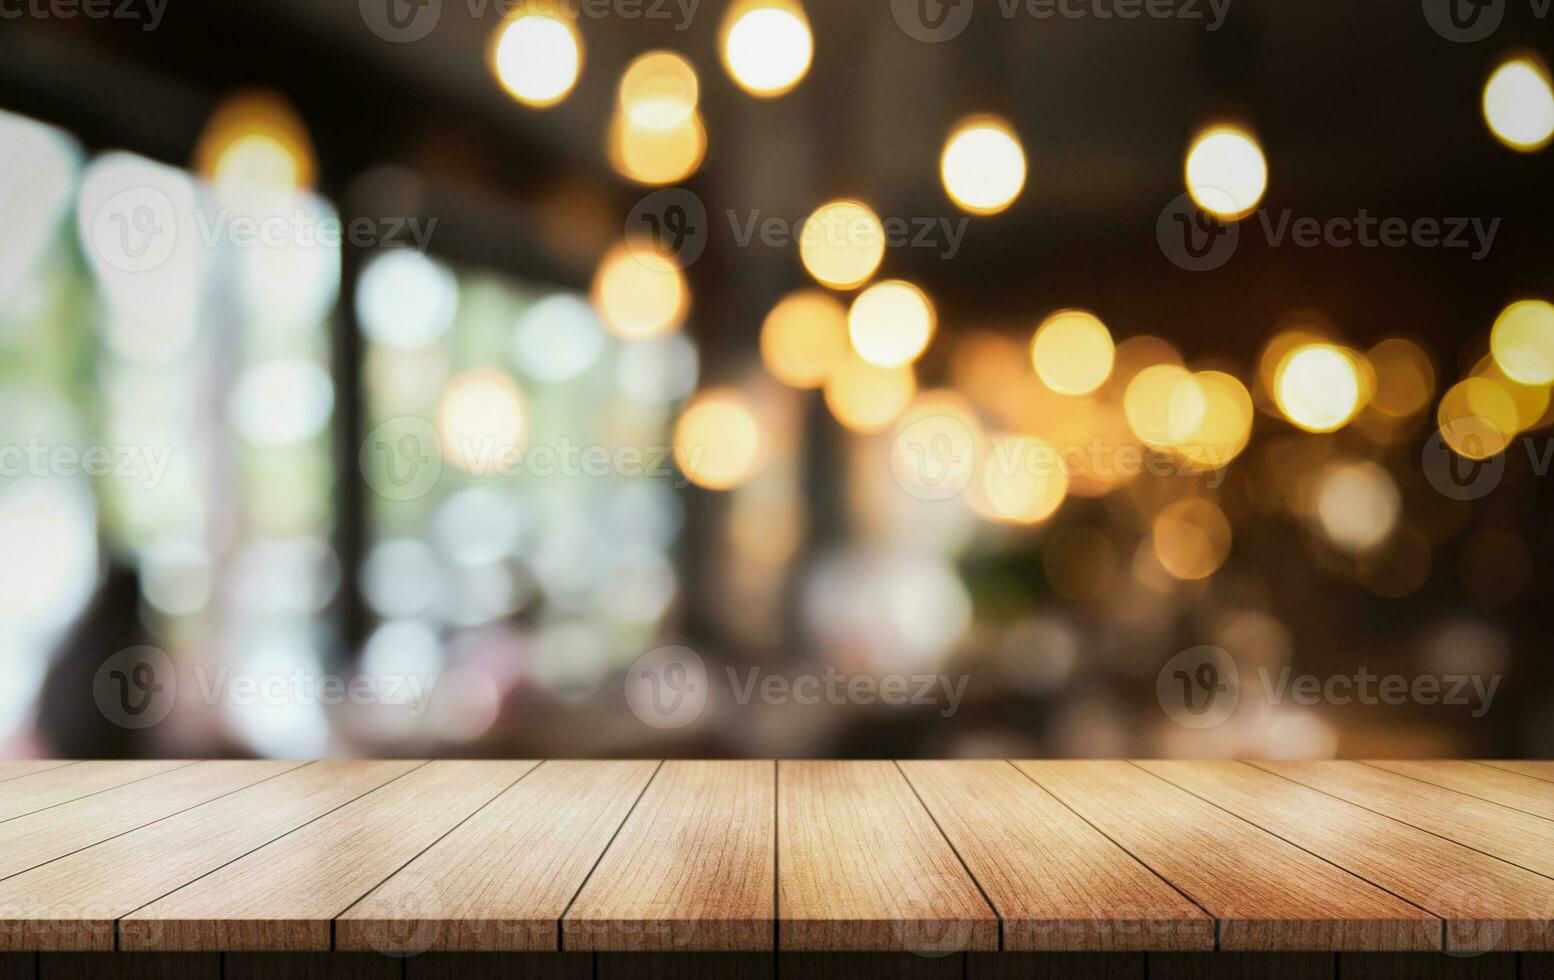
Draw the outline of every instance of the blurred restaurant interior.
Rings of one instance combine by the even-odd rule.
[[[1129,18],[1126,1],[900,0],[177,0],[5,3],[0,61],[0,756],[694,756],[698,757],[1547,756],[1554,754],[1554,667],[1539,598],[1554,594],[1554,406],[1553,30],[1534,4],[1509,0],[1489,37],[1450,36],[1417,3],[1157,0]],[[632,665],[662,647],[688,647],[705,666],[706,708],[685,724],[654,725],[629,704]],[[175,666],[179,697],[158,725],[125,724],[100,702],[108,658],[145,647]],[[1240,698],[1216,725],[1183,724],[1161,695],[1173,657],[1208,646],[1236,665]],[[1493,700],[1296,698],[1279,677],[1488,678]],[[299,678],[420,678],[426,696],[325,697]],[[955,699],[859,697],[849,678],[963,680]],[[742,686],[745,678],[841,677],[840,694],[803,700]],[[233,677],[285,677],[282,696],[235,697],[223,687]]]

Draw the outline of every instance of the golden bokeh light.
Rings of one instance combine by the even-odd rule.
[[[1485,84],[1482,99],[1482,111],[1489,130],[1506,146],[1521,152],[1534,152],[1547,146],[1554,137],[1554,87],[1547,69],[1537,58],[1524,56],[1508,59],[1497,66]]]
[[[798,0],[739,0],[728,9],[721,26],[720,50],[725,68],[738,85],[750,94],[765,98],[775,97],[792,89],[807,74],[813,55],[813,39],[807,17]]]
[[[681,271],[671,259],[656,252],[646,242],[622,242],[613,247],[600,262],[592,284],[591,297],[594,307],[611,332],[624,339],[642,339],[672,332],[682,325],[689,308],[689,291]]]
[[[1507,394],[1515,407],[1515,418],[1509,421],[1511,427],[1507,431],[1518,433],[1527,431],[1539,425],[1546,416],[1550,406],[1550,387],[1545,385],[1526,385],[1515,381],[1506,376],[1491,355],[1480,360],[1471,373],[1475,377],[1491,381]],[[1481,388],[1469,392],[1469,408],[1477,408],[1474,398],[1482,398]]]
[[[1167,429],[1175,437],[1172,449],[1196,469],[1210,470],[1221,468],[1241,453],[1250,440],[1254,414],[1251,395],[1236,377],[1220,371],[1207,370],[1193,373],[1187,383],[1175,385],[1168,404]]]
[[[1057,449],[1043,439],[1027,435],[1000,435],[990,440],[982,462],[979,489],[984,516],[1005,523],[1029,525],[1043,522],[1056,511],[1067,495],[1068,477],[1063,461]]]
[[[805,220],[799,236],[800,257],[805,268],[821,284],[835,289],[848,290],[863,284],[873,275],[883,258],[885,247],[885,231],[877,215],[866,205],[855,200],[844,199],[826,202]]]
[[[558,8],[547,5],[524,6],[498,26],[490,52],[491,67],[504,89],[519,102],[535,108],[545,108],[561,102],[574,87],[579,76],[583,57],[582,40],[573,21]]]
[[[1528,385],[1548,385],[1554,382],[1554,305],[1542,300],[1524,300],[1511,303],[1498,316],[1492,328],[1490,342],[1491,352],[1497,364],[1509,379]]]
[[[1064,310],[1053,314],[1041,323],[1034,334],[1031,346],[1031,356],[1036,373],[1047,386],[1062,394],[1073,395],[1087,394],[1100,387],[1111,373],[1115,355],[1115,349],[1109,330],[1094,314],[1081,310]]]
[[[1126,389],[1123,405],[1129,427],[1141,442],[1154,448],[1169,449],[1184,441],[1202,426],[1207,410],[1206,400],[1202,390],[1187,369],[1177,364],[1159,364],[1148,367],[1137,373]]]
[[[693,66],[685,58],[673,52],[660,50],[646,53],[634,59],[623,74],[619,89],[619,105],[630,125],[657,130],[673,129],[686,122],[697,109],[699,97],[699,82]]]
[[[706,489],[725,490],[735,487],[746,481],[756,468],[762,449],[760,427],[744,398],[736,389],[716,388],[698,394],[678,419],[675,430],[674,451],[677,464],[688,480]]]
[[[1215,126],[1199,134],[1190,146],[1185,165],[1186,188],[1200,208],[1221,218],[1233,220],[1243,217],[1257,206],[1266,189],[1268,177],[1266,160],[1256,139],[1244,130],[1231,126]]]
[[[833,415],[843,426],[854,431],[866,433],[878,431],[893,422],[906,408],[916,391],[915,374],[910,366],[887,368],[872,364],[855,356],[849,356],[832,371],[825,384],[824,395],[826,403]]]
[[[969,401],[959,393],[949,389],[933,389],[918,393],[896,421],[891,446],[891,472],[901,487],[920,500],[941,500],[955,495],[974,479],[983,441],[981,422]]]
[[[1316,514],[1321,528],[1328,540],[1337,547],[1354,554],[1369,552],[1388,541],[1397,526],[1402,504],[1400,492],[1390,473],[1383,467],[1371,460],[1330,465],[1322,474],[1316,493]]]
[[[1232,541],[1231,526],[1223,513],[1213,502],[1200,498],[1190,498],[1174,502],[1163,509],[1153,523],[1151,537],[1155,556],[1167,573],[1179,580],[1200,580],[1208,577],[1220,568],[1228,556]]]
[[[1429,355],[1415,342],[1403,338],[1390,338],[1380,342],[1367,351],[1365,356],[1375,372],[1376,381],[1369,403],[1372,408],[1391,418],[1406,418],[1424,410],[1429,404],[1435,390],[1435,371]]]
[[[1442,438],[1451,449],[1459,455],[1474,460],[1488,459],[1504,451],[1514,435],[1519,415],[1514,400],[1504,388],[1489,379],[1473,376],[1447,390],[1437,409],[1437,420]]]
[[[1018,197],[1026,180],[1027,162],[1020,140],[1010,125],[998,116],[980,115],[963,120],[952,131],[941,154],[940,173],[945,191],[959,207],[973,214],[990,215],[1003,211]]]
[[[760,335],[760,345],[763,362],[772,375],[784,383],[797,388],[810,389],[823,385],[835,368],[849,357],[847,311],[833,295],[815,289],[805,289],[791,293],[780,301],[765,318]]]
[[[707,138],[701,114],[694,109],[677,123],[662,128],[635,124],[625,111],[612,116],[607,137],[607,156],[613,168],[623,176],[638,183],[654,186],[676,183],[693,174],[700,166],[705,156]]]
[[[524,444],[527,426],[526,413],[520,389],[505,372],[490,368],[477,368],[460,373],[450,380],[439,401],[436,416],[436,431],[444,457],[460,468],[477,475],[490,472]]]
[[[300,116],[281,95],[261,90],[246,90],[225,99],[212,114],[201,133],[194,155],[194,169],[221,189],[246,189],[285,190],[311,187],[316,179],[316,165],[312,145]]]
[[[1284,357],[1275,374],[1274,396],[1280,410],[1289,421],[1307,431],[1317,433],[1333,432],[1344,426],[1361,407],[1361,374],[1356,363],[1357,356],[1335,345],[1322,343],[1308,343],[1295,348]]]
[[[886,280],[870,286],[854,299],[847,316],[849,337],[856,352],[865,360],[882,367],[896,367],[910,363],[919,358],[927,347],[936,327],[936,314],[932,302],[918,286],[902,280]]]

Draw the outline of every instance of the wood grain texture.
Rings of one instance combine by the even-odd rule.
[[[490,953],[468,952],[464,953],[428,953],[404,959],[404,980],[594,980],[593,958],[591,954],[531,953]]]
[[[1440,948],[1441,920],[1126,762],[1019,762],[1015,764],[1054,795],[1220,920],[1220,949],[1249,951],[1308,950],[1421,950]]]
[[[901,762],[902,770],[1003,921],[1004,950],[1213,950],[1215,939],[1213,919],[1011,765],[1003,761],[965,762]]]
[[[367,950],[557,950],[559,942],[558,922],[657,768],[657,762],[609,761],[548,761],[541,765],[350,908],[335,923],[336,948]]]
[[[1516,773],[1545,781],[1554,781],[1554,761],[1542,760],[1476,760],[1477,764],[1505,771]]]
[[[33,760],[0,760],[0,783],[36,773],[77,764],[79,760],[60,760],[37,759]]]
[[[237,762],[211,761],[188,766],[0,824],[0,880],[5,878],[285,772],[304,763],[289,761]],[[0,907],[0,919],[10,911]]]
[[[191,765],[194,760],[160,761],[84,762],[64,768],[53,768],[23,776],[0,785],[0,821],[6,821],[169,771]]]
[[[220,980],[221,958],[219,954],[140,954],[100,953],[44,953],[39,958],[39,980]]]
[[[1258,767],[1438,835],[1554,878],[1554,823],[1495,803],[1354,762],[1324,760],[1309,762],[1256,762]]]
[[[331,949],[331,920],[531,770],[536,762],[436,761],[422,766],[120,920],[121,949],[264,951],[323,951]]]
[[[570,950],[653,951],[771,951],[774,947],[775,831],[775,763],[763,761],[720,762],[666,761],[575,900],[562,923],[564,946]]]
[[[22,873],[0,883],[0,948],[108,951],[114,949],[115,920],[341,806],[420,765],[414,762],[334,762],[310,763]],[[159,944],[142,940],[124,945],[126,949],[155,949]]]
[[[1446,949],[1459,952],[1481,952],[1498,949],[1554,949],[1554,881],[1516,866],[1239,762],[1141,761],[1135,764],[1202,798],[1447,920]]]
[[[1144,980],[1147,976],[1147,956],[1142,953],[1072,953],[1050,952],[1030,953],[1007,952],[995,954],[975,953],[967,954],[966,980]]]
[[[1548,819],[1554,820],[1554,784],[1525,775],[1463,761],[1367,761],[1366,764]]]
[[[778,766],[778,873],[779,949],[799,951],[931,951],[992,950],[998,948],[998,919],[896,766],[888,762],[783,762]]]
[[[773,953],[671,953],[659,952],[613,953],[597,953],[596,966],[596,980],[772,980],[776,971]]]

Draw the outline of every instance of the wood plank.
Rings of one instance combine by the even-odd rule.
[[[1548,819],[1554,820],[1554,784],[1531,777],[1464,761],[1379,761],[1365,760],[1366,764]]]
[[[1513,954],[1467,956],[1411,954],[1346,953],[1339,956],[1339,975],[1346,980],[1517,980],[1517,957]]]
[[[304,764],[296,761],[212,761],[195,764],[0,824],[0,880],[10,876],[280,774]]]
[[[779,949],[799,951],[929,951],[992,950],[998,948],[998,919],[895,765],[888,762],[848,761],[780,762],[778,769],[778,875]]]
[[[36,773],[78,764],[78,760],[33,759],[35,760],[0,760],[0,783]]]
[[[1426,950],[1440,947],[1442,925],[1439,919],[1195,797],[1136,766],[1123,762],[1019,762],[1015,765],[1219,920],[1220,949],[1241,951],[1316,950]]]
[[[423,766],[121,919],[119,948],[130,950],[322,951],[331,949],[332,919],[535,767],[534,761],[436,761]]]
[[[856,953],[800,953],[782,954],[778,961],[778,975],[784,980],[964,980],[966,973],[965,961],[968,954],[956,953],[943,956],[922,956],[911,953]],[[973,954],[987,959],[999,959],[1001,954]]]
[[[0,786],[0,821],[5,821],[193,764],[194,760],[138,760],[128,761],[85,762],[62,768],[53,768],[14,779]]]
[[[570,950],[658,951],[769,951],[774,948],[775,840],[775,763],[763,761],[726,762],[666,761],[582,889],[562,923],[564,946]]]
[[[696,953],[639,952],[635,953],[597,953],[596,980],[772,980],[776,972],[773,954],[700,952]]]
[[[1503,859],[1549,877],[1554,877],[1554,823],[1499,805],[1354,762],[1323,760],[1307,762],[1257,762],[1253,765],[1376,812]]]
[[[367,953],[229,953],[222,956],[222,980],[402,980],[403,959]]]
[[[64,857],[0,882],[0,949],[114,950],[115,920],[252,851],[417,767],[420,763],[336,761],[307,764]],[[261,772],[274,768],[267,764],[259,764]]]
[[[546,761],[336,919],[335,948],[403,952],[434,950],[557,950],[560,941],[559,920],[652,777],[658,763],[650,761]]]
[[[39,956],[39,980],[220,980],[221,957],[217,954],[137,954],[101,953],[52,953]]]
[[[901,768],[1003,921],[1004,950],[1214,950],[1214,920],[1007,762],[1001,761],[901,762]]]
[[[966,980],[1144,980],[1147,976],[1147,956],[1141,953],[1074,953],[1052,952],[1028,953],[1006,952],[994,954],[977,953],[967,954]]]
[[[1331,953],[1197,953],[1151,953],[1148,957],[1148,975],[1151,980],[1334,980],[1338,975],[1337,964],[1338,956]]]
[[[551,980],[594,980],[592,954],[530,953],[470,953],[428,953],[404,959],[405,980]]]
[[[1446,946],[1449,951],[1480,952],[1498,949],[1554,949],[1554,881],[1524,869],[1237,761],[1138,761],[1138,765],[1168,781],[1447,920]]]
[[[1519,774],[1546,781],[1554,781],[1554,761],[1542,760],[1475,760],[1481,765]]]

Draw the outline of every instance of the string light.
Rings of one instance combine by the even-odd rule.
[[[990,215],[1003,211],[1017,198],[1025,183],[1027,168],[1025,155],[1018,137],[1008,123],[996,116],[980,115],[959,122],[948,138],[940,160],[940,173],[946,192],[959,207],[973,214]]]
[[[807,72],[813,55],[813,40],[808,20],[801,5],[795,0],[745,0],[731,5],[723,21],[720,47],[725,68],[733,79],[750,94],[765,98],[775,97],[793,89]]]
[[[1034,367],[1041,380],[1056,392],[1069,395],[1086,394],[1100,387],[1111,373],[1115,354],[1114,344],[1107,328],[1094,314],[1080,310],[1065,310],[1051,315],[1037,329],[1032,339],[1031,354]]]
[[[805,220],[801,230],[799,244],[801,261],[817,282],[835,289],[851,289],[863,284],[873,275],[883,258],[885,243],[885,229],[876,214],[867,205],[855,200],[843,199],[824,203]]]
[[[491,67],[502,86],[519,102],[535,108],[545,108],[561,102],[573,89],[580,73],[583,56],[582,40],[573,22],[559,10],[545,5],[529,5],[521,8],[498,26],[490,52]]]
[[[1554,88],[1547,70],[1541,62],[1531,57],[1516,57],[1503,62],[1493,72],[1485,84],[1482,99],[1483,115],[1490,130],[1504,145],[1521,152],[1533,152],[1543,149],[1554,137]]]
[[[1292,423],[1310,432],[1321,433],[1336,431],[1347,423],[1360,407],[1361,382],[1353,354],[1332,344],[1310,343],[1296,348],[1285,357],[1276,372],[1274,391],[1278,407]]]
[[[936,326],[936,313],[930,300],[916,285],[900,280],[888,280],[871,286],[856,297],[848,313],[848,328],[853,347],[864,360],[882,367],[898,367],[915,361],[925,350]]]
[[[1222,218],[1233,220],[1243,217],[1255,208],[1265,192],[1267,183],[1267,165],[1261,149],[1254,137],[1239,128],[1227,125],[1213,127],[1200,134],[1193,142],[1186,158],[1185,171],[1186,189],[1200,207]]]

